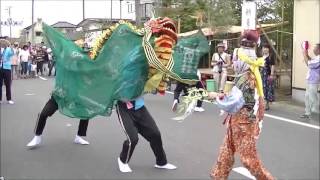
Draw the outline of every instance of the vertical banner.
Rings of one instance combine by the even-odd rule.
[[[245,0],[243,1],[242,10],[242,24],[241,24],[243,29],[246,30],[255,30],[256,28],[256,3],[253,1],[249,1]]]

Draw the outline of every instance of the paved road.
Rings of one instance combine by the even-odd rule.
[[[164,97],[151,95],[146,96],[146,104],[157,122],[162,134],[165,148],[169,161],[179,167],[174,171],[157,170],[153,168],[155,160],[151,150],[145,140],[141,137],[130,163],[133,173],[127,174],[120,173],[117,168],[117,158],[123,141],[125,137],[119,126],[115,113],[110,117],[97,117],[90,121],[88,132],[88,139],[91,144],[87,146],[76,145],[72,143],[77,130],[78,120],[68,118],[57,113],[48,121],[43,137],[43,143],[38,149],[28,150],[25,146],[32,137],[37,114],[48,99],[53,85],[53,80],[44,81],[40,79],[20,80],[14,81],[13,88],[14,105],[1,104],[1,175],[8,179],[30,179],[34,180],[41,179],[143,179],[209,179],[209,171],[216,159],[225,131],[222,121],[223,118],[218,116],[219,111],[215,105],[204,103],[205,113],[195,113],[183,122],[178,122],[170,119],[175,116],[170,110],[172,95],[168,94]],[[288,106],[280,103],[274,105],[268,114],[274,116],[265,117],[264,128],[259,140],[258,147],[260,154],[265,166],[279,179],[319,179],[319,122],[315,116],[312,121],[299,124],[293,123],[289,120],[300,120],[295,117],[303,112],[303,108]],[[250,179],[234,171],[233,170],[229,179]],[[238,157],[234,167],[241,167]],[[313,123],[314,126],[305,126]]]

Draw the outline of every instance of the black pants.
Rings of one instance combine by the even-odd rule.
[[[118,102],[116,107],[119,120],[121,126],[127,137],[127,140],[124,141],[122,151],[120,155],[120,158],[123,163],[128,163],[132,155],[136,145],[138,142],[138,133],[142,135],[149,143],[156,158],[156,165],[163,165],[167,164],[166,154],[165,153],[162,145],[162,141],[160,132],[154,120],[147,110],[144,106],[137,110],[131,109],[127,109],[126,103]]]
[[[42,76],[43,74],[43,61],[38,61],[37,64],[37,75],[39,72],[39,70]]]
[[[44,107],[41,112],[38,116],[38,118],[35,129],[35,133],[37,136],[41,135],[45,127],[46,121],[48,117],[53,115],[58,109],[58,105],[53,97],[51,96],[50,100],[48,101]],[[86,136],[87,129],[89,120],[80,120],[80,122],[78,128],[78,133],[76,133],[80,136]]]
[[[177,82],[177,85],[174,91],[174,99],[178,100],[179,103],[179,98],[182,91],[184,92],[184,95],[188,95],[188,89],[192,87],[191,85],[190,87],[190,85],[179,82]],[[198,81],[195,86],[197,88],[204,88],[202,83],[200,82],[202,81]],[[199,100],[197,102],[197,107],[201,107],[202,106],[202,102],[203,101]]]
[[[51,74],[53,67],[55,68],[55,61],[51,61],[49,68],[49,72],[48,76],[51,76]],[[55,70],[55,72],[54,77],[56,74],[56,69]]]
[[[0,100],[2,100],[2,91],[3,81],[6,87],[6,96],[8,101],[11,100],[11,85],[12,81],[11,76],[11,70],[4,69],[0,68]]]

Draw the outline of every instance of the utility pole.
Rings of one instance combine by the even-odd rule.
[[[135,0],[135,11],[136,21],[136,25],[139,26],[141,25],[141,11],[140,7],[141,9],[140,0]]]
[[[83,21],[85,18],[85,0],[82,0],[82,4],[83,10],[82,9],[83,13],[82,11],[83,17]]]
[[[112,22],[113,16],[112,18],[113,13],[112,8],[113,10],[113,0],[111,0],[111,5],[110,12],[111,12],[110,19],[112,24]]]
[[[31,31],[31,42],[34,43],[34,26],[33,28],[34,20],[34,0],[32,0],[32,16]]]
[[[10,6],[7,8],[9,17],[8,20],[9,26],[10,36],[9,36],[11,40],[12,36],[12,21],[13,23],[11,16],[11,8],[13,7]]]
[[[34,22],[34,0],[32,0],[32,25]]]
[[[122,19],[122,1],[124,0],[120,0],[120,19]]]

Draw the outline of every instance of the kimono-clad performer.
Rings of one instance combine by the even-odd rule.
[[[234,63],[234,69],[238,76],[235,80],[235,85],[228,95],[213,93],[208,94],[210,98],[216,98],[219,107],[229,114],[224,121],[227,125],[227,132],[220,150],[219,156],[216,165],[212,168],[210,176],[214,179],[227,179],[234,162],[234,154],[238,153],[244,166],[248,169],[253,176],[260,180],[270,180],[274,179],[270,173],[264,168],[261,161],[258,156],[256,145],[256,142],[262,127],[262,120],[264,115],[263,88],[261,78],[259,71],[259,67],[264,65],[263,59],[257,59],[255,51],[255,46],[259,36],[253,31],[245,31],[242,36],[241,47],[235,50],[237,55],[237,59]]]

